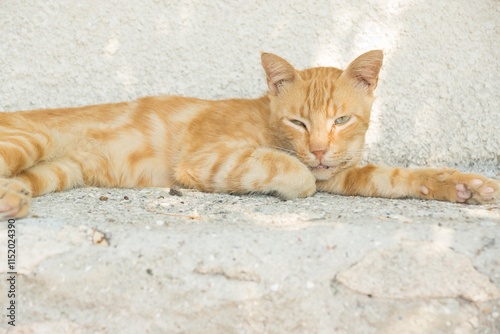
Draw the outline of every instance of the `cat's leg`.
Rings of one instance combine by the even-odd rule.
[[[11,178],[13,176],[32,166],[45,157],[51,146],[51,139],[48,133],[42,126],[36,127],[28,120],[13,113],[0,113],[0,220],[4,218],[18,217],[22,217],[27,214],[31,197],[31,192],[28,186],[22,182]]]
[[[224,192],[236,194],[257,193],[272,194],[284,199],[310,196],[316,191],[315,178],[309,169],[296,158],[278,150],[267,148],[233,147],[218,145],[209,150],[192,153],[186,156],[177,167],[175,173],[176,181],[186,187],[193,188],[209,192]]]
[[[27,215],[32,196],[35,197],[46,193],[73,188],[84,184],[82,172],[82,169],[78,162],[68,158],[63,158],[58,160],[49,162],[43,162],[25,170],[12,178],[0,178],[0,220],[10,218],[20,218]]]
[[[369,165],[362,167],[354,167],[333,177],[329,180],[317,182],[318,191],[323,191],[349,195],[395,198],[403,198],[408,197],[440,200],[445,201],[467,203],[491,203],[500,197],[500,187],[498,182],[480,175],[463,173],[452,169],[411,169],[383,167]]]
[[[36,126],[30,123],[29,120],[4,113],[0,113],[0,177],[10,177],[17,174],[23,170],[34,165],[48,155],[52,148],[52,140],[50,134],[42,125]]]

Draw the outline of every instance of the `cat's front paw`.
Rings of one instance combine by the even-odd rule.
[[[6,220],[10,218],[20,218],[24,217],[28,214],[31,197],[31,193],[23,183],[17,180],[0,178],[0,220]]]
[[[495,202],[500,196],[500,186],[499,182],[485,177],[481,175],[475,174],[462,173],[456,170],[449,169],[439,170],[427,171],[426,175],[421,186],[420,190],[424,197],[447,201],[463,203],[470,203],[479,204]]]
[[[316,191],[316,179],[312,173],[308,169],[304,167],[302,171],[296,175],[292,177],[288,175],[284,175],[276,180],[275,190],[271,192],[273,194],[285,200],[292,199],[300,197],[305,197],[312,196]]]

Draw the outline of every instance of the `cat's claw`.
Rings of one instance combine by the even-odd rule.
[[[31,193],[22,182],[11,179],[0,179],[0,221],[12,218],[21,218],[26,216],[29,210],[29,206],[31,199]]]

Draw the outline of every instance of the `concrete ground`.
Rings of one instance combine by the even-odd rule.
[[[3,315],[0,332],[27,333],[489,333],[500,333],[500,204],[475,206],[420,200],[398,200],[339,196],[319,193],[310,198],[285,201],[266,196],[235,196],[184,190],[174,192],[167,189],[107,189],[87,188],[48,195],[34,200],[30,216],[15,223],[17,240],[16,328],[10,327]],[[5,311],[7,283],[3,278],[0,283],[2,316]],[[7,224],[0,224],[0,245],[7,245]],[[6,273],[6,246],[0,248],[1,272]]]

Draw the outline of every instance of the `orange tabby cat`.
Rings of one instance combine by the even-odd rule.
[[[370,51],[355,59],[344,71],[328,67],[313,68],[299,71],[282,58],[268,53],[262,53],[262,61],[270,91],[268,95],[257,99],[242,99],[211,101],[171,96],[143,98],[133,102],[92,106],[77,108],[0,113],[0,218],[27,216],[31,196],[83,186],[116,187],[185,187],[210,192],[273,194],[285,199],[310,196],[318,190],[347,195],[376,196],[395,198],[410,197],[472,203],[491,203],[499,194],[499,184],[480,175],[466,174],[451,170],[387,168],[370,165],[359,167],[372,104],[383,57],[382,51]]]

